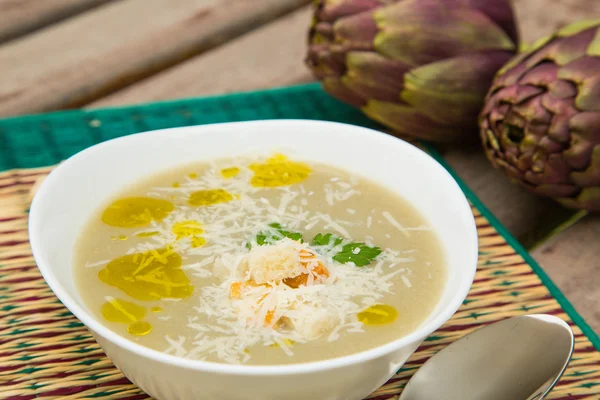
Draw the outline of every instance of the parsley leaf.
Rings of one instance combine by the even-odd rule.
[[[272,223],[268,225],[273,230],[264,231],[257,233],[256,240],[257,244],[261,246],[267,244],[272,244],[284,238],[288,238],[296,241],[303,242],[302,234],[297,232],[292,232],[287,230],[283,228],[281,224],[277,223]],[[251,248],[251,244],[247,243],[246,247]]]
[[[352,262],[355,266],[360,267],[368,265],[383,251],[378,247],[371,247],[363,243],[353,242],[342,245],[342,249],[332,257],[336,261],[345,264]],[[271,229],[259,232],[256,237],[256,243],[260,246],[274,243],[285,238],[288,238],[303,243],[302,233],[296,232],[287,231],[280,223],[272,223],[268,225]],[[310,246],[326,246],[332,249],[344,242],[344,239],[331,233],[323,234],[319,232],[312,240]],[[251,250],[251,244],[247,242],[246,247]]]
[[[352,262],[359,267],[368,265],[383,251],[377,247],[370,247],[363,243],[358,243],[354,242],[345,244],[340,251],[336,253],[333,257],[335,261],[346,264]],[[330,233],[324,234],[320,233],[315,236],[311,242],[311,246],[326,246],[332,249],[344,242],[342,238]]]
[[[343,263],[353,262],[358,267],[369,265],[382,251],[379,247],[370,247],[362,243],[350,243],[343,246],[342,250],[333,257],[334,260]]]
[[[342,243],[343,239],[330,233],[324,235],[320,233],[313,238],[311,245],[314,246],[326,246],[335,247]]]

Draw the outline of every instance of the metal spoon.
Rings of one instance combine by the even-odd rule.
[[[482,328],[449,345],[427,361],[417,372],[406,386],[399,400],[541,400],[550,392],[563,373],[573,353],[574,336],[568,324],[556,317],[548,315],[526,315],[507,319]]]

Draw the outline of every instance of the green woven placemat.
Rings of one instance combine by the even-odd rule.
[[[366,126],[376,126],[359,112],[329,97],[314,84],[258,92],[242,93],[223,96],[167,102],[121,108],[87,111],[68,111],[0,120],[0,171],[17,168],[29,168],[52,165],[94,144],[117,137],[139,132],[164,128],[225,122],[266,119],[309,119],[334,121]]]
[[[243,120],[294,118],[328,120],[377,127],[359,112],[330,98],[316,85],[304,85],[290,88],[93,111],[69,111],[0,120],[0,398],[12,400],[82,398],[140,399],[148,397],[122,376],[102,352],[86,329],[58,301],[44,282],[32,258],[27,235],[27,210],[29,206],[29,194],[37,181],[48,173],[55,164],[77,152],[98,142],[133,133],[171,127]],[[479,234],[480,256],[476,278],[468,297],[461,308],[450,321],[428,338],[415,354],[389,382],[372,395],[372,399],[393,399],[398,395],[414,371],[430,356],[451,342],[482,325],[511,316],[532,313],[547,313],[556,315],[571,323],[576,337],[575,353],[568,370],[548,399],[600,399],[600,340],[532,258],[481,203],[473,193],[455,176],[471,202]],[[442,163],[442,159],[430,148],[432,155]]]

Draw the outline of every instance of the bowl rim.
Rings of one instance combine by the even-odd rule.
[[[415,343],[419,343],[450,319],[456,312],[466,297],[474,279],[478,260],[478,236],[475,220],[469,203],[461,188],[452,176],[438,161],[421,149],[401,139],[383,132],[361,126],[329,121],[294,119],[277,119],[219,123],[153,130],[115,138],[93,145],[73,155],[62,162],[43,180],[32,200],[28,225],[29,236],[33,257],[45,281],[60,301],[93,333],[121,348],[154,361],[177,367],[206,372],[247,376],[270,375],[275,376],[318,372],[363,363],[386,355]],[[340,357],[303,363],[264,365],[239,365],[189,359],[164,353],[144,346],[126,338],[111,330],[80,306],[58,280],[50,264],[43,255],[41,241],[37,234],[40,209],[40,205],[57,180],[61,179],[62,173],[90,153],[105,151],[118,142],[139,140],[143,134],[145,140],[157,135],[166,135],[174,131],[193,131],[206,128],[229,125],[233,127],[253,124],[298,124],[311,125],[314,129],[332,124],[360,135],[379,135],[379,140],[388,141],[390,146],[404,147],[403,151],[413,152],[415,156],[423,158],[435,168],[440,178],[448,181],[454,188],[457,195],[457,211],[464,215],[472,222],[465,233],[470,236],[473,254],[465,255],[465,278],[459,285],[450,302],[444,306],[437,316],[410,333],[395,340],[370,349]]]

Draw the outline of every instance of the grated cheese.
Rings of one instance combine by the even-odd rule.
[[[316,213],[317,217],[321,219],[322,221],[326,223],[325,228],[326,229],[331,228],[337,231],[342,237],[346,238],[350,238],[350,235],[347,230],[343,228],[340,224],[334,221],[333,220],[329,215],[327,215],[320,213]]]
[[[323,212],[307,211],[308,199],[316,193],[306,190],[303,185],[268,189],[278,191],[279,204],[273,204],[249,183],[252,173],[246,168],[241,168],[238,176],[224,180],[220,174],[223,164],[213,163],[206,172],[194,179],[184,179],[178,188],[169,187],[153,188],[152,192],[163,196],[175,196],[178,201],[185,204],[190,193],[201,190],[220,188],[238,197],[234,200],[205,207],[180,206],[161,222],[154,222],[142,232],[157,232],[129,250],[128,254],[173,244],[175,248],[186,260],[182,269],[200,279],[211,279],[207,285],[196,288],[194,314],[190,315],[186,326],[194,332],[192,337],[165,338],[167,345],[166,353],[188,358],[203,359],[210,355],[229,363],[245,363],[252,357],[246,350],[254,346],[277,345],[285,354],[292,355],[295,348],[288,343],[305,343],[323,336],[329,341],[337,340],[343,332],[364,332],[362,323],[357,321],[356,314],[365,308],[376,304],[385,294],[392,293],[393,278],[400,274],[405,286],[410,288],[409,269],[396,268],[397,264],[415,261],[392,249],[384,249],[373,267],[360,269],[352,264],[340,264],[332,258],[343,248],[341,244],[332,249],[314,247],[287,239],[278,241],[276,246],[259,246],[255,241],[257,233],[274,230],[268,225],[275,222],[289,230],[311,230],[322,224],[322,231],[335,233],[346,239],[352,239],[348,228],[365,223],[338,220]],[[354,187],[359,181],[351,177],[349,182],[336,178],[322,186],[327,206],[336,206],[361,193]],[[200,222],[205,245],[193,248],[190,237],[177,238],[171,229],[175,223],[192,220]],[[326,266],[329,276],[324,278],[308,272],[305,284],[293,289],[281,281],[316,269],[319,262]],[[230,290],[232,283],[251,280],[258,285],[245,288],[241,298],[231,299]],[[299,251],[304,249],[319,254],[304,267],[299,266]],[[408,232],[386,211],[382,216],[393,226],[408,236]],[[272,321],[285,321],[284,329],[275,329],[264,321],[271,315]],[[358,238],[372,247],[374,238]],[[365,226],[371,229],[373,218],[368,215]],[[355,215],[356,209],[344,207],[348,214]],[[352,252],[359,255],[361,248],[355,247]],[[159,316],[161,320],[168,320],[170,316]],[[247,243],[253,249],[248,252]]]
[[[181,357],[186,356],[187,352],[183,346],[185,342],[185,337],[181,336],[179,336],[177,341],[176,341],[172,339],[167,335],[166,334],[165,339],[168,343],[170,345],[165,351],[166,354],[172,354],[176,356]]]
[[[412,285],[409,279],[404,275],[402,275],[401,278],[405,285],[410,288],[412,287]]]
[[[410,236],[409,232],[388,212],[386,211],[382,213],[382,215],[390,224],[396,228],[406,236]]]
[[[314,218],[310,223],[306,225],[304,229],[308,231],[315,227],[320,222],[319,219]]]
[[[110,262],[110,260],[103,260],[101,261],[96,262],[92,263],[89,263],[84,266],[87,268],[91,268],[101,266],[103,266]]]

